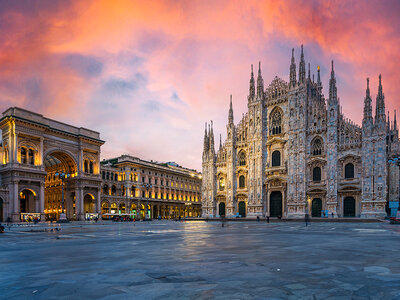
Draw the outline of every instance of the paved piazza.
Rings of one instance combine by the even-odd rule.
[[[309,228],[299,222],[266,223],[262,222],[231,222],[222,227],[220,222],[195,221],[191,222],[155,221],[131,223],[74,223],[62,225],[61,231],[49,231],[59,225],[44,224],[13,227],[0,236],[0,299],[7,299],[235,299],[400,299],[400,226],[390,225],[386,223],[313,223]]]

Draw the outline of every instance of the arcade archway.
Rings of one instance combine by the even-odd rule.
[[[59,150],[48,153],[43,159],[46,173],[45,182],[45,200],[44,211],[47,218],[59,219],[59,215],[62,211],[62,194],[64,191],[64,211],[68,219],[72,219],[76,218],[76,208],[74,188],[75,177],[77,176],[77,165],[75,159],[69,154],[62,150]]]
[[[94,213],[95,211],[95,201],[94,196],[90,194],[86,194],[84,197],[84,212],[87,213]]]
[[[25,189],[20,192],[19,196],[20,210],[21,213],[34,213],[39,211],[37,200],[35,192],[29,189]]]

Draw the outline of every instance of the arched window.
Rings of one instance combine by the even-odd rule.
[[[109,180],[110,179],[110,175],[108,171],[106,174],[106,179]]]
[[[89,173],[92,174],[93,174],[93,161],[90,161],[89,164]]]
[[[246,156],[244,151],[243,151],[239,153],[239,166],[245,166],[246,164]]]
[[[86,159],[84,162],[84,172],[87,173],[88,173],[88,162]]]
[[[225,181],[223,177],[222,177],[220,178],[219,179],[219,190],[222,191],[225,189]]]
[[[102,174],[102,178],[104,181],[105,177],[105,172],[103,170]]]
[[[354,165],[351,163],[349,163],[345,165],[345,178],[347,179],[354,178]]]
[[[280,151],[277,151],[277,150],[272,153],[272,167],[279,166],[281,165],[281,156]]]
[[[135,189],[136,191],[136,187],[134,186],[132,186],[131,189],[131,196],[134,197],[136,196]]]
[[[115,177],[115,181],[118,181],[118,174],[116,172]]]
[[[34,165],[34,153],[33,149],[29,149],[28,154],[29,152],[29,164]]]
[[[281,114],[279,110],[275,110],[272,114],[270,118],[270,135],[280,134],[282,131],[282,118]]]
[[[26,164],[27,162],[27,157],[26,148],[22,147],[24,148],[21,148],[21,163]]]
[[[320,182],[321,180],[321,168],[319,167],[314,167],[313,170],[313,181],[316,182]]]
[[[116,187],[114,184],[111,189],[111,191],[112,195],[116,195]]]
[[[323,145],[321,140],[322,139],[316,138],[312,143],[311,151],[313,156],[322,155],[323,153]]]
[[[243,175],[242,174],[239,178],[239,188],[245,188],[245,176]]]
[[[103,193],[106,195],[110,194],[109,193],[109,189],[108,185],[104,185],[103,189]]]

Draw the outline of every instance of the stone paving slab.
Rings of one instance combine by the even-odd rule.
[[[400,227],[383,223],[315,223],[307,227],[302,223],[227,222],[223,228],[219,222],[192,221],[188,222],[160,221],[128,223],[103,222],[96,223],[76,222],[65,224],[42,224],[10,227],[0,237],[0,299],[400,299]]]

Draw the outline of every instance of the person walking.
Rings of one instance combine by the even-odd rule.
[[[309,214],[307,212],[305,215],[305,222],[307,228],[309,222],[310,222]]]

